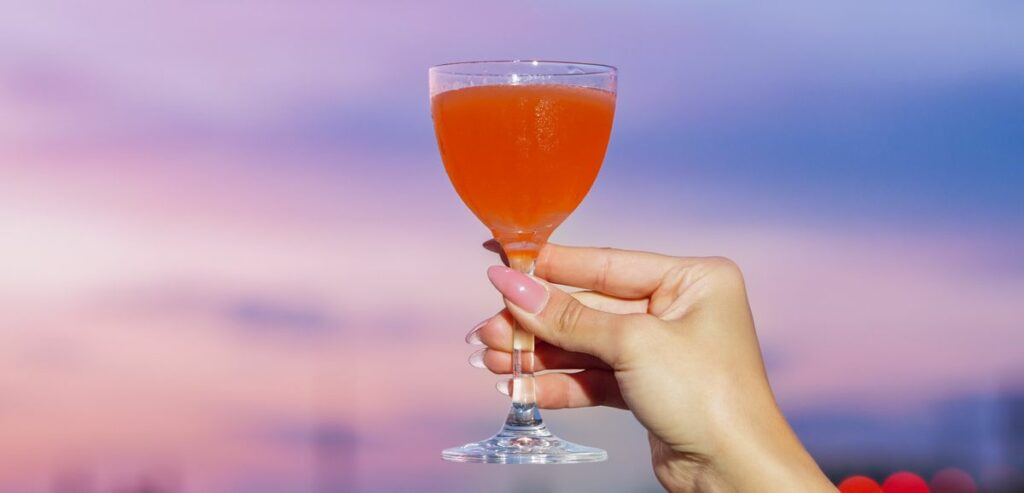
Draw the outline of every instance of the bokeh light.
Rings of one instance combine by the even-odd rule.
[[[838,486],[839,491],[842,493],[883,493],[882,487],[874,480],[865,476],[851,476],[842,481]]]
[[[931,493],[978,493],[978,487],[971,475],[967,472],[961,469],[955,468],[945,468],[936,472],[932,477],[930,483]]]
[[[929,487],[926,481],[917,474],[910,472],[903,471],[892,474],[883,482],[882,487],[884,493],[930,493]]]

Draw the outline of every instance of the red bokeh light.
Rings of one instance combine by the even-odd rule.
[[[970,474],[961,469],[955,468],[947,468],[939,471],[934,474],[930,483],[932,493],[978,493],[979,489]]]
[[[841,493],[883,493],[881,486],[874,480],[865,476],[851,476],[842,481],[839,485],[838,488]]]
[[[904,471],[895,473],[889,476],[885,481],[882,486],[884,493],[931,493],[928,484],[919,476],[913,473]]]

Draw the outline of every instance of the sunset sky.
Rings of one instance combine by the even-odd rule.
[[[627,413],[608,409],[547,413],[560,436],[610,450],[605,465],[544,468],[475,467],[440,462],[440,449],[481,438],[498,428],[508,402],[491,388],[496,378],[468,366],[464,333],[502,306],[484,271],[498,260],[479,246],[489,235],[455,195],[439,161],[430,120],[426,72],[430,64],[471,59],[537,58],[608,63],[620,68],[617,118],[604,168],[587,200],[552,238],[559,243],[643,249],[681,255],[726,255],[743,267],[776,395],[813,453],[826,464],[866,463],[873,456],[910,466],[950,456],[978,478],[1006,464],[987,405],[1024,391],[1024,33],[1024,5],[1008,2],[723,3],[719,2],[273,2],[53,2],[44,0],[0,6],[0,460],[0,493],[53,492],[61,479],[105,492],[149,480],[188,492],[467,491],[659,491],[648,465],[645,434]],[[959,419],[980,422],[968,441],[944,442]]]

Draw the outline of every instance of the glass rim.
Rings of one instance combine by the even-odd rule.
[[[580,62],[556,60],[524,59],[509,59],[505,60],[478,60],[449,62],[430,66],[429,71],[442,73],[447,75],[493,77],[509,76],[514,73],[466,72],[448,69],[466,66],[474,66],[488,64],[503,64],[511,66],[572,65],[587,69],[583,72],[572,73],[519,74],[518,75],[569,76],[579,76],[617,74],[618,68],[612,65],[588,62]]]

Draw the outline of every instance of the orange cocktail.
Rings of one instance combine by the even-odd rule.
[[[439,147],[446,170],[456,190],[467,205],[503,245],[511,257],[518,252],[534,252],[543,244],[554,229],[578,206],[593,184],[602,163],[612,126],[615,104],[614,93],[598,89],[560,85],[538,84],[534,85],[489,85],[459,89],[440,93],[432,97],[432,110]]]

